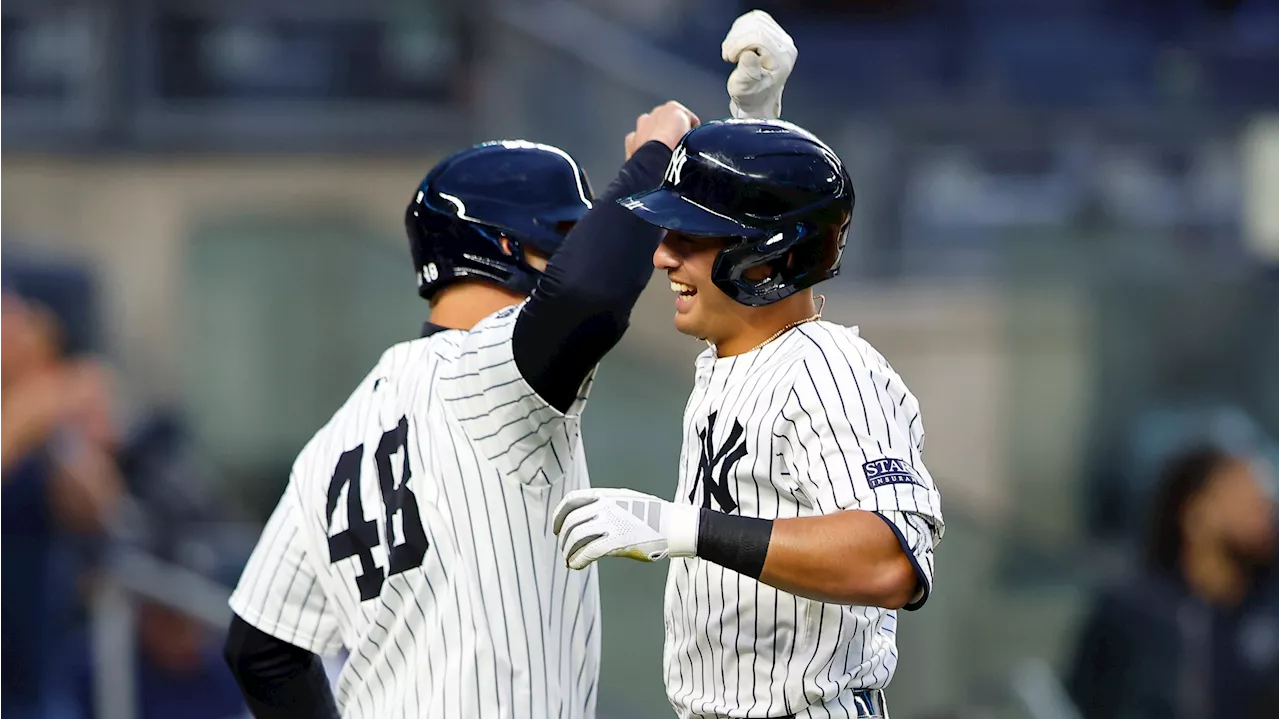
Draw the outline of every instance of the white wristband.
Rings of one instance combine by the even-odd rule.
[[[661,532],[668,540],[669,557],[696,557],[696,547],[701,509],[693,505],[668,503],[664,506],[661,521]]]

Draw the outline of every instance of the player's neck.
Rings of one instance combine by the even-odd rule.
[[[811,291],[806,290],[775,304],[762,307],[744,308],[744,321],[739,323],[739,331],[718,340],[714,344],[717,357],[729,357],[751,351],[780,333],[813,317],[818,311]]]
[[[523,301],[524,295],[502,287],[479,281],[472,282],[464,281],[442,289],[436,296],[432,304],[430,320],[433,324],[452,329],[470,330],[481,320],[502,309]]]
[[[1184,546],[1182,566],[1183,577],[1194,593],[1218,606],[1233,606],[1239,603],[1246,590],[1247,572],[1240,562],[1224,547],[1216,543],[1202,542],[1189,542]]]

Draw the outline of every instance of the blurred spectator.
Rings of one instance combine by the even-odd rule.
[[[1127,431],[1116,433],[1117,449],[1096,458],[1099,469],[1087,479],[1087,494],[1094,533],[1099,537],[1121,541],[1126,544],[1141,543],[1144,529],[1142,508],[1151,503],[1167,463],[1188,446],[1206,444],[1233,455],[1258,455],[1274,462],[1277,458],[1275,442],[1269,439],[1265,430],[1237,405],[1205,400],[1180,402],[1167,401],[1149,406],[1138,412],[1128,424]],[[1275,476],[1262,478],[1266,490],[1273,495],[1276,491]]]
[[[1277,716],[1277,598],[1275,505],[1264,490],[1260,466],[1249,458],[1211,447],[1184,452],[1167,466],[1156,496],[1142,564],[1126,581],[1103,591],[1095,602],[1081,635],[1068,687],[1083,716],[1093,719],[1248,719]]]
[[[22,263],[16,272],[6,265],[0,349],[0,465],[3,469],[3,640],[3,715],[22,718],[77,719],[94,715],[82,586],[101,553],[113,542],[137,541],[162,558],[225,582],[243,550],[222,551],[226,543],[215,524],[224,514],[193,458],[186,428],[176,413],[159,412],[127,436],[115,426],[113,388],[105,365],[85,354],[95,346],[91,283],[87,274],[59,263]],[[197,621],[166,607],[145,603],[138,610],[137,688],[144,719],[181,716],[191,719],[219,719],[243,714],[243,702],[219,655],[221,638]]]
[[[80,567],[74,548],[78,538],[100,536],[113,520],[123,484],[111,455],[114,442],[108,377],[103,367],[92,360],[64,356],[60,321],[51,312],[6,289],[2,301],[0,364],[0,457],[3,483],[0,501],[3,565],[0,586],[2,662],[0,702],[5,717],[71,717],[70,687],[59,663],[75,624],[78,606]]]
[[[138,547],[167,564],[187,570],[225,586],[233,584],[252,549],[253,535],[241,536],[242,528],[224,521],[228,513],[215,486],[220,480],[200,457],[180,411],[167,409],[151,413],[133,428],[121,443],[117,458],[126,478],[129,497],[127,520],[115,540]],[[139,719],[225,719],[245,716],[246,710],[241,695],[221,656],[222,627],[213,627],[174,608],[143,600],[136,608],[137,635],[134,656]],[[75,677],[82,718],[95,718],[93,668],[82,654],[71,659],[79,663],[68,669]]]

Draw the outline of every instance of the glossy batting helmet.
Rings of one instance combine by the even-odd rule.
[[[421,296],[427,299],[452,282],[468,278],[486,280],[525,294],[532,290],[540,273],[525,261],[524,248],[531,248],[549,257],[557,250],[569,230],[590,208],[593,198],[587,175],[571,156],[557,147],[523,141],[486,142],[453,154],[437,164],[424,179],[406,210],[405,223]],[[508,239],[510,253],[503,250],[501,239]]]
[[[711,276],[717,288],[738,302],[752,307],[772,304],[837,274],[854,205],[854,193],[849,175],[835,152],[814,136],[796,125],[776,120],[721,120],[706,123],[686,133],[674,151],[661,187],[619,201],[633,213],[652,224],[687,235],[730,239],[715,259]],[[753,280],[744,275],[752,268],[768,266],[770,271],[765,279]]]

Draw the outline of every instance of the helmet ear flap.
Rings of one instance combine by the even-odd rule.
[[[815,273],[818,277],[812,281],[815,283],[831,277],[838,273],[838,268],[843,255],[845,230],[848,226],[847,222],[842,226],[828,226],[811,233],[802,242],[798,243],[792,253],[794,267],[809,268],[807,272],[792,275],[798,280],[805,280],[804,275]]]
[[[779,231],[764,240],[744,241],[728,245],[719,252],[713,265],[711,276],[714,284],[724,293],[739,303],[751,306],[762,306],[776,302],[794,293],[795,289],[787,286],[786,260],[793,250],[809,232],[804,224],[796,224],[791,228]],[[767,266],[772,270],[767,277],[756,280],[747,277],[748,271]]]
[[[761,306],[774,303],[836,275],[843,250],[845,233],[848,223],[838,227],[800,222],[763,240],[731,244],[720,251],[712,268],[712,280],[720,290],[739,303],[750,306]],[[767,267],[771,270],[766,277],[754,280],[747,276],[754,268]]]

